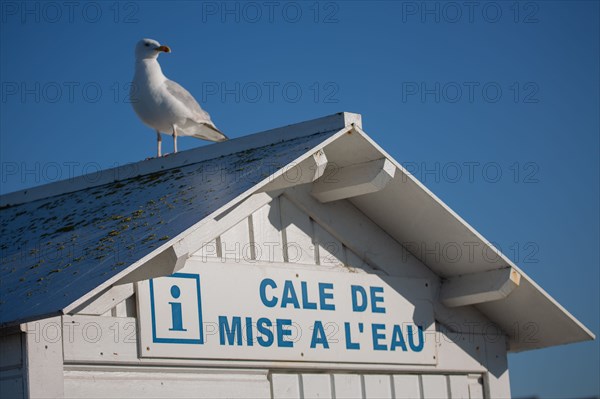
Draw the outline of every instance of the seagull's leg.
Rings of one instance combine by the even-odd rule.
[[[161,157],[161,145],[162,141],[161,136],[159,131],[157,129],[157,156],[160,157]]]
[[[174,149],[174,153],[177,153],[177,133],[176,128],[177,127],[173,126],[173,131]]]

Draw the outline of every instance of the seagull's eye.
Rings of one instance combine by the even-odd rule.
[[[148,47],[151,45],[149,43],[145,43],[145,46]]]

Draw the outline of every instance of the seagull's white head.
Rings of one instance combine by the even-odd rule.
[[[146,38],[139,41],[136,46],[135,51],[135,55],[137,60],[148,59],[156,59],[161,52],[170,53],[171,49],[167,46],[161,45],[158,41],[151,39]]]

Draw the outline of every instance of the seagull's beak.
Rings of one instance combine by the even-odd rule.
[[[154,50],[161,52],[170,53],[171,51],[171,49],[167,46],[162,45],[158,47]]]

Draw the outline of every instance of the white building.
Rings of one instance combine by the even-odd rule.
[[[2,196],[0,202],[1,261],[0,324],[0,397],[241,397],[506,398],[510,396],[507,353],[594,339],[593,334],[555,301],[528,276],[413,177],[361,130],[361,115],[342,113],[306,122]]]

